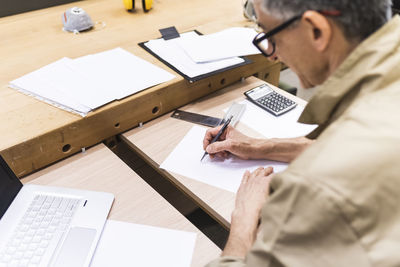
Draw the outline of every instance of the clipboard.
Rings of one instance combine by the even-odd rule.
[[[182,72],[159,55],[148,47],[145,44],[149,41],[145,41],[137,44],[144,49],[149,53],[155,57],[168,67],[173,70],[180,75],[185,79],[191,83],[195,82],[214,75],[220,73],[242,66],[252,63],[252,61],[246,57],[237,57],[243,59],[243,62],[225,67],[223,68],[206,73],[193,77],[191,77]],[[164,36],[157,39],[171,40],[169,39],[179,38],[179,34],[174,27],[164,29],[160,30],[160,31]],[[196,30],[192,31],[200,35],[204,35]]]

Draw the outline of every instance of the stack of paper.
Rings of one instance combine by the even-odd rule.
[[[179,45],[182,47],[192,60],[198,63],[202,63],[231,58],[239,56],[243,56],[255,54],[260,54],[260,51],[254,46],[252,42],[254,38],[258,33],[252,28],[234,27],[213,34],[193,36],[192,38],[184,38],[179,40]]]
[[[116,221],[108,220],[103,231],[101,238],[90,266],[93,267],[111,267],[109,266],[128,267],[136,266],[145,267],[189,267],[191,264],[197,234],[193,233],[180,231],[142,225],[127,223]]]
[[[153,40],[143,43],[145,47],[172,67],[178,72],[184,75],[190,80],[196,80],[203,75],[209,75],[212,73],[231,67],[246,63],[246,62],[243,58],[237,57],[238,55],[231,56],[228,58],[221,59],[221,58],[209,60],[210,61],[199,63],[192,59],[183,47],[186,44],[196,43],[199,36],[196,32],[188,32],[180,35],[180,37],[168,40],[160,39]],[[217,52],[213,51],[214,48],[205,48],[202,52],[214,54],[219,52],[219,48]]]
[[[174,76],[166,71],[120,48],[115,49],[75,59],[63,58],[57,61],[10,82],[10,87],[58,107],[78,114],[82,116],[86,116],[88,112],[115,100],[121,99],[125,97],[155,85],[171,80]]]

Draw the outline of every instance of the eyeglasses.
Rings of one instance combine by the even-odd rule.
[[[271,57],[275,52],[276,50],[276,46],[275,42],[271,40],[271,36],[275,35],[288,27],[296,21],[302,18],[304,14],[303,12],[302,14],[295,16],[287,21],[276,27],[270,31],[266,33],[262,32],[256,35],[254,39],[253,38],[253,43],[260,51],[263,55],[267,57]],[[328,16],[340,16],[342,12],[335,10],[331,10],[333,11],[316,11],[323,15]]]

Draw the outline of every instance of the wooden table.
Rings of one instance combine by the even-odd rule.
[[[144,158],[150,165],[157,169],[166,179],[170,179],[176,186],[185,192],[191,197],[207,212],[223,226],[229,229],[230,223],[230,217],[234,207],[235,194],[231,192],[214,187],[180,175],[170,173],[164,170],[159,169],[159,165],[163,162],[194,124],[176,119],[170,117],[171,113],[154,120],[146,124],[140,128],[136,128],[121,135],[122,140],[128,143],[128,145]],[[181,110],[222,118],[224,115],[223,110],[229,107],[233,101],[239,102],[244,99],[243,92],[255,87],[264,82],[255,78],[249,78],[244,81],[235,84],[204,98],[185,106]],[[258,137],[262,137],[244,125],[239,123],[237,127],[239,130],[251,136]],[[304,106],[306,102],[275,87],[275,89],[295,101],[300,105]]]
[[[111,49],[117,47],[121,47],[150,62],[172,72],[164,65],[137,45],[137,43],[160,37],[159,29],[174,25],[181,32],[197,29],[204,34],[215,32],[228,27],[250,25],[242,15],[241,0],[192,0],[188,1],[174,0],[159,0],[154,2],[154,8],[148,13],[143,12],[140,1],[137,1],[137,10],[131,13],[124,10],[121,0],[86,0],[69,4],[7,17],[0,18],[0,141],[0,152],[16,174],[21,177],[110,137],[169,112],[174,109],[236,82],[243,77],[256,75],[277,85],[279,77],[280,64],[271,62],[260,55],[250,57],[252,64],[240,67],[191,84],[178,75],[171,81],[154,87],[119,101],[115,101],[97,110],[84,118],[59,109],[20,93],[7,87],[9,82],[32,71],[64,57],[74,58]],[[62,31],[61,15],[68,7],[79,6],[85,10],[97,24],[95,29],[76,35]],[[106,24],[105,28],[100,27],[102,21]]]
[[[71,187],[71,188],[91,190],[109,192],[115,194],[115,200],[108,219],[110,219],[173,229],[193,232],[197,233],[196,245],[192,262],[192,266],[203,266],[210,261],[218,256],[221,250],[196,228],[183,216],[147,184],[104,145],[100,144],[83,153],[78,154],[62,161],[21,180],[25,183],[31,183],[45,185]]]

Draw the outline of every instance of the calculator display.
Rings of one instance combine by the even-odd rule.
[[[258,99],[268,94],[273,92],[273,90],[265,84],[260,86],[250,90],[251,91],[246,92],[248,96],[252,98],[253,99]]]

